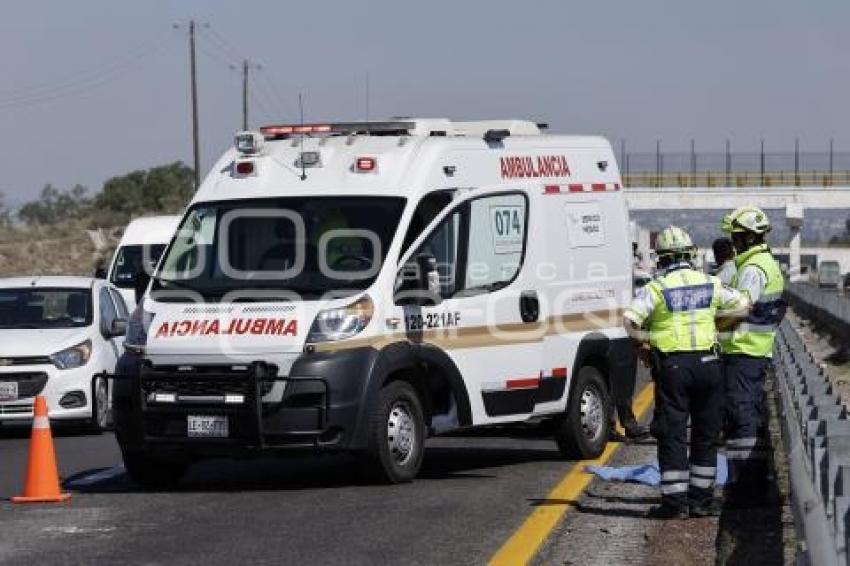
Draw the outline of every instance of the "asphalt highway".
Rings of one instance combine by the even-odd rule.
[[[353,472],[353,462],[348,456],[324,456],[244,461],[213,460],[194,465],[177,492],[142,492],[123,473],[119,452],[113,435],[89,436],[77,431],[54,431],[57,457],[65,488],[74,495],[66,504],[21,506],[8,502],[22,487],[28,444],[28,430],[0,431],[0,563],[9,564],[333,564],[485,564],[535,508],[535,504],[570,471],[572,463],[561,460],[552,440],[496,436],[431,438],[420,478],[410,484],[392,486],[363,484]]]

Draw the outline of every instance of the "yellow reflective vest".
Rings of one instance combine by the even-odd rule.
[[[681,268],[669,272],[647,284],[647,292],[652,293],[656,306],[644,324],[648,328],[650,345],[665,353],[679,352],[706,351],[712,349],[717,341],[717,331],[715,321],[716,313],[720,305],[722,285],[719,278],[688,268]]]
[[[772,255],[766,245],[762,244],[751,248],[736,258],[737,272],[731,281],[731,286],[737,288],[740,275],[745,267],[753,265],[765,274],[767,282],[759,297],[754,303],[750,316],[732,331],[730,336],[725,337],[721,342],[723,354],[740,354],[758,357],[771,357],[776,331],[784,315],[787,306],[783,298],[784,279],[778,263]]]

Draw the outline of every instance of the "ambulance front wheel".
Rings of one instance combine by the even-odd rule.
[[[413,386],[403,381],[393,381],[383,387],[369,417],[368,446],[366,452],[361,455],[363,468],[368,478],[389,483],[400,483],[412,481],[420,470],[424,454],[425,430],[424,414],[420,400]]]
[[[567,411],[556,430],[555,437],[559,449],[564,457],[571,459],[585,459],[598,457],[605,448],[610,431],[610,422],[611,402],[602,372],[594,366],[584,366],[577,373],[567,407]]]

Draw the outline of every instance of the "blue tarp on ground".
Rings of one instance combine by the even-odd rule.
[[[592,473],[605,480],[614,481],[636,482],[652,486],[656,486],[660,484],[660,472],[657,463],[647,464],[623,466],[603,466],[589,465],[585,467],[585,472]],[[728,474],[726,455],[718,453],[717,458],[716,483],[721,486],[726,484]]]

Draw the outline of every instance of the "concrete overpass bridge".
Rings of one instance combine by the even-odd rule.
[[[850,208],[850,186],[833,187],[811,186],[742,187],[629,187],[624,190],[630,209],[635,211],[698,210],[708,209],[727,210],[747,205],[755,205],[765,209],[785,209],[785,219],[791,231],[791,237],[786,249],[789,254],[789,274],[792,279],[798,279],[800,274],[800,229],[804,221],[806,209],[823,209]],[[640,247],[648,246],[648,236],[636,238]]]
[[[850,207],[850,186],[840,187],[800,186],[775,187],[629,187],[624,189],[630,208],[634,210],[729,209],[754,204],[762,208],[785,208],[790,204],[804,208],[823,209]]]

